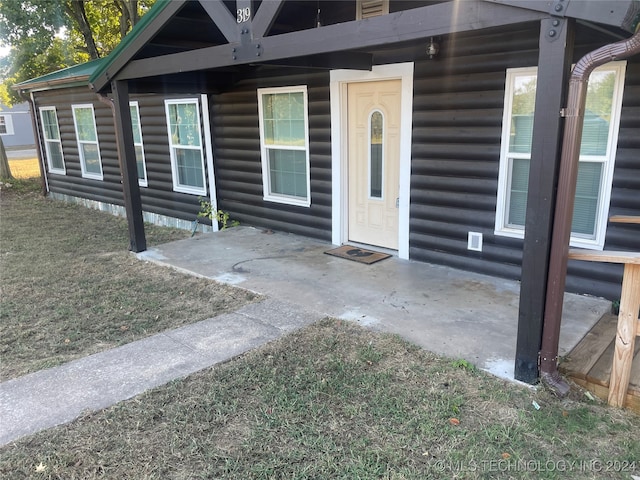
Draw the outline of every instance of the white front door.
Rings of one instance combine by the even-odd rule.
[[[347,88],[348,172],[348,240],[361,243],[398,250],[398,225],[400,152],[401,142],[400,134],[402,83],[400,79],[350,83]]]

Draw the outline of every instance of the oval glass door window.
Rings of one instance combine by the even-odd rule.
[[[382,199],[383,165],[383,116],[381,112],[376,110],[370,115],[370,147],[369,170],[370,198],[377,198]]]

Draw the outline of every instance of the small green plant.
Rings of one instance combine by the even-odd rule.
[[[213,222],[214,221],[218,222],[219,228],[222,230],[239,225],[239,221],[235,220],[230,220],[229,213],[225,212],[222,210],[214,210],[212,204],[208,201],[200,198],[200,204],[201,208],[198,214],[198,218],[207,218]]]
[[[617,315],[619,314],[620,304],[620,300],[614,300],[612,303],[611,312],[612,314]]]
[[[451,362],[453,367],[462,369],[467,371],[472,372],[476,371],[476,367],[471,363],[466,360],[462,359],[458,359]]]

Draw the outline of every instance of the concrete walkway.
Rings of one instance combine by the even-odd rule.
[[[24,436],[58,425],[70,422],[87,411],[99,410],[135,396],[145,391],[227,360],[322,318],[322,314],[308,311],[299,306],[268,299],[245,306],[237,311],[159,334],[53,368],[36,372],[19,378],[0,383],[0,446]]]
[[[393,257],[372,265],[366,265],[323,254],[332,245],[296,236],[238,226],[223,232],[202,235],[157,247],[137,255],[142,261],[150,261],[229,284],[240,286],[265,295],[267,300],[243,307],[237,311],[174,330],[60,366],[0,383],[0,445],[31,433],[73,420],[85,411],[102,409],[150,389],[233,357],[328,315],[357,322],[370,328],[395,333],[433,352],[467,360],[501,377],[513,378],[518,311],[519,283],[427,264],[400,260]],[[576,344],[610,306],[606,301],[566,294],[560,351],[564,355]]]

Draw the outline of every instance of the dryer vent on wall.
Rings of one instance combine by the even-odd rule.
[[[481,252],[483,243],[483,234],[479,232],[468,232],[468,250],[477,251]]]

